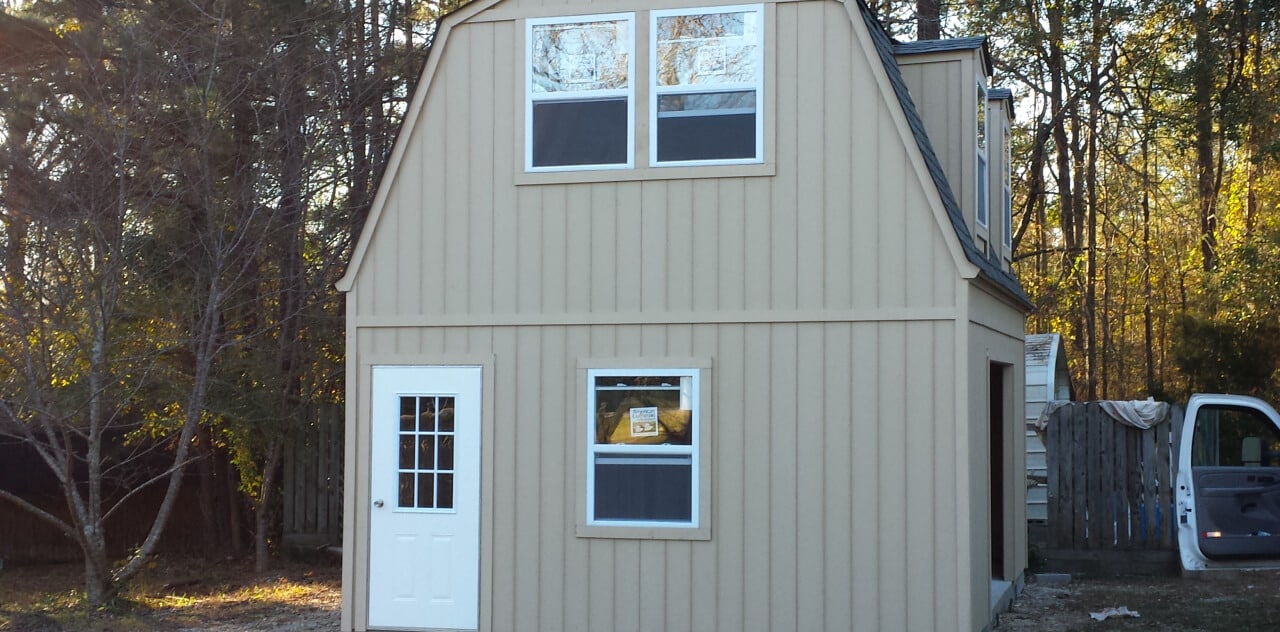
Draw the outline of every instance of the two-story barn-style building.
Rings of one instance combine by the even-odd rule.
[[[895,44],[859,0],[780,0],[729,6],[693,0],[475,0],[443,20],[347,275],[348,395],[342,629],[479,630],[982,630],[1019,583],[1026,563],[1022,407],[1024,295],[1010,272],[1008,94],[990,89],[988,55],[982,39]]]

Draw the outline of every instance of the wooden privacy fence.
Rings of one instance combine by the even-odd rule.
[[[300,432],[295,432],[286,446],[283,461],[283,533],[285,546],[312,548],[328,545],[340,545],[342,540],[343,457],[344,453],[344,410],[341,404],[314,406]]]
[[[1045,434],[1047,455],[1048,515],[1046,529],[1039,542],[1050,565],[1077,572],[1109,572],[1132,571],[1146,564],[1163,568],[1176,561],[1173,484],[1175,455],[1173,436],[1183,411],[1171,405],[1169,416],[1146,431],[1120,422],[1108,415],[1097,402],[1073,403],[1064,405],[1051,412]]]

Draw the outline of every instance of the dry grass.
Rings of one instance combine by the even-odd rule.
[[[280,561],[272,571],[258,576],[248,563],[181,559],[157,561],[125,589],[117,601],[96,609],[86,606],[82,597],[80,566],[68,565],[11,568],[0,571],[0,632],[80,631],[105,632],[195,630],[320,630],[337,629],[340,594],[339,568],[336,564],[312,565]]]

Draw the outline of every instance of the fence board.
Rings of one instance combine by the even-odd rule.
[[[1128,500],[1127,516],[1129,535],[1128,546],[1141,549],[1145,544],[1142,534],[1142,496],[1143,492],[1141,462],[1141,434],[1125,432],[1126,462],[1125,470],[1127,475],[1126,492]]]
[[[1059,499],[1071,497],[1067,494],[1066,478],[1059,472],[1070,472],[1069,452],[1061,450],[1046,450],[1047,482],[1047,503],[1046,512],[1048,528],[1048,538],[1056,548],[1068,543],[1062,535],[1062,525],[1067,523],[1066,504]],[[1044,432],[1044,444],[1049,445],[1061,445],[1063,441],[1062,437],[1065,424],[1060,423],[1047,426]]]
[[[1143,534],[1147,542],[1155,542],[1160,541],[1160,533],[1156,529],[1156,508],[1160,501],[1155,494],[1156,476],[1156,468],[1160,465],[1156,453],[1156,435],[1154,431],[1142,435],[1142,455],[1143,523],[1144,527]]]
[[[1073,480],[1072,543],[1081,548],[1087,548],[1088,537],[1087,535],[1086,510],[1088,498],[1088,455],[1087,408],[1071,406],[1072,442],[1073,463],[1077,468],[1072,472]]]

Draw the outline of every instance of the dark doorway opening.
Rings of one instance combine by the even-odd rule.
[[[991,557],[991,571],[993,579],[1005,580],[1005,532],[1005,499],[1004,495],[1005,483],[1005,378],[1006,366],[992,363],[989,369],[989,474],[990,488],[989,503],[990,507]]]

